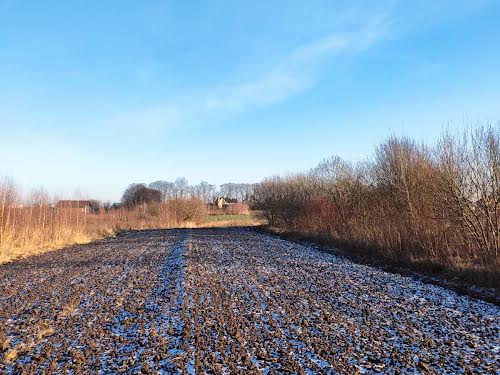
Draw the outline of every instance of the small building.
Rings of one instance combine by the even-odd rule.
[[[216,206],[220,209],[224,208],[225,204],[226,206],[226,202],[224,198],[225,197],[217,197],[214,202]]]
[[[56,208],[63,209],[78,209],[82,212],[87,213],[91,212],[92,210],[91,202],[88,200],[59,200],[56,205]]]

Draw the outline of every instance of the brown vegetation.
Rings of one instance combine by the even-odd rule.
[[[205,204],[198,199],[192,198],[194,199],[174,199],[166,202],[166,207],[171,216],[174,218],[176,222],[189,222],[198,224],[202,222],[205,218],[207,210]]]
[[[285,177],[274,177],[266,179],[255,188],[254,207],[262,209],[272,227],[291,232],[299,233],[307,237],[350,248],[362,249],[366,254],[408,264],[432,264],[449,269],[480,269],[482,275],[494,276],[488,283],[498,284],[498,276],[500,237],[500,130],[498,126],[485,126],[458,136],[446,133],[435,146],[420,145],[407,138],[391,138],[377,148],[373,161],[353,164],[336,157],[324,160],[319,166],[307,173]]]
[[[121,207],[116,209],[106,209],[96,206],[93,210],[83,209],[79,204],[73,206],[66,202],[84,202],[82,201],[65,201],[65,204],[54,205],[49,199],[47,193],[42,190],[33,193],[28,206],[24,207],[19,204],[19,191],[11,179],[3,179],[0,183],[0,263],[77,243],[84,243],[127,229],[168,228],[176,227],[193,226],[203,221],[206,209],[204,204],[196,199],[179,199],[161,203],[153,199],[148,201],[138,194],[132,194],[135,204],[129,201]],[[146,198],[153,194],[149,191],[146,191]]]
[[[33,192],[27,200],[21,198],[20,190],[11,179],[4,178],[0,183],[0,263],[77,243],[85,243],[127,229],[144,229],[182,227],[259,225],[263,222],[250,215],[248,203],[238,203],[238,199],[247,199],[254,185],[229,183],[221,186],[221,192],[227,195],[228,199],[237,202],[226,205],[221,210],[209,204],[215,192],[215,186],[204,182],[191,187],[185,178],[178,178],[175,182],[157,181],[148,185],[140,183],[131,184],[125,191],[119,204],[102,203],[94,200],[64,200],[50,199],[48,193],[42,189]],[[212,215],[224,215],[226,219],[206,220],[208,213]]]

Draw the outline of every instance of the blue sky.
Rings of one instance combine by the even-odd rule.
[[[218,184],[225,182],[255,182],[268,175],[298,171],[314,166],[321,158],[335,154],[351,160],[363,160],[371,155],[375,146],[391,134],[402,134],[428,141],[434,140],[443,128],[461,127],[468,121],[498,122],[500,115],[500,1],[324,1],[193,1],[36,1],[0,0],[0,173],[12,176],[26,191],[42,185],[54,193],[71,196],[76,189],[95,198],[117,200],[128,183],[185,177],[193,184],[203,180]]]

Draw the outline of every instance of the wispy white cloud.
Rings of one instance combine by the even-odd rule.
[[[208,111],[244,111],[268,105],[285,100],[306,90],[313,86],[318,79],[322,65],[330,58],[343,54],[359,52],[370,47],[386,33],[389,25],[385,17],[378,16],[376,20],[365,25],[359,30],[348,32],[337,32],[299,46],[285,56],[283,56],[268,70],[250,80],[241,81],[228,85],[208,89],[201,110]]]
[[[313,87],[321,76],[322,67],[332,58],[345,54],[358,53],[372,46],[385,35],[389,27],[386,15],[378,15],[354,31],[340,32],[335,32],[298,46],[285,55],[274,58],[267,68],[251,78],[241,79],[235,78],[224,84],[199,89],[193,92],[183,94],[173,100],[167,100],[150,107],[137,109],[116,117],[110,122],[124,127],[145,127],[155,130],[186,125],[207,120],[212,117],[218,118],[254,110],[282,102]]]

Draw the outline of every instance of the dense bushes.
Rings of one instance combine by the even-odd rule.
[[[206,205],[202,201],[198,199],[175,199],[167,201],[166,205],[169,211],[173,216],[177,222],[185,222],[200,223],[204,220],[207,213]]]
[[[161,194],[159,190],[152,189],[147,187],[143,184],[131,184],[125,191],[122,197],[122,203],[125,207],[130,208],[145,204],[158,203],[162,200]]]
[[[429,261],[442,264],[463,267],[487,267],[497,269],[499,264],[500,230],[500,136],[499,127],[488,126],[457,136],[445,134],[437,144],[432,146],[420,145],[407,138],[391,138],[377,148],[373,159],[363,163],[353,164],[336,157],[324,160],[320,165],[307,173],[285,177],[274,177],[266,179],[255,188],[254,207],[263,211],[272,226],[341,244],[370,250],[401,261]]]

